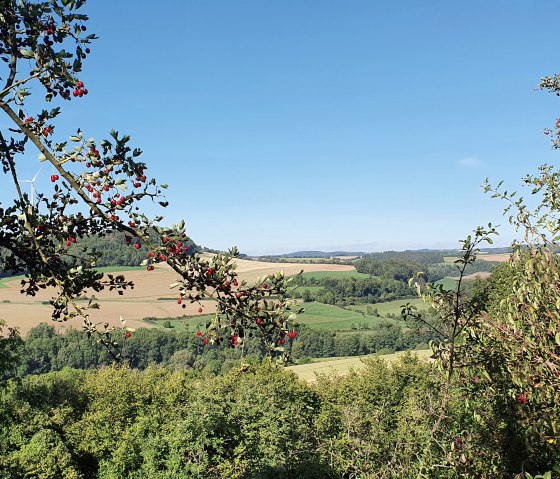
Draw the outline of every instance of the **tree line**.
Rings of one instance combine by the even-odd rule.
[[[128,337],[121,333],[113,337],[119,342],[124,364],[134,369],[144,370],[153,365],[165,366],[174,369],[188,369],[216,374],[225,373],[242,358],[246,361],[261,362],[267,355],[259,340],[248,336],[242,347],[231,348],[226,341],[220,345],[204,344],[203,339],[192,330],[177,331],[166,328],[141,328]],[[29,331],[24,339],[14,335],[11,341],[0,345],[0,352],[5,356],[9,353],[2,363],[12,365],[1,372],[5,378],[41,374],[61,370],[67,367],[86,370],[112,365],[113,359],[106,349],[101,346],[95,338],[73,329],[58,333],[52,325],[42,323]],[[357,356],[381,352],[385,353],[418,348],[426,348],[429,341],[435,338],[433,333],[422,327],[404,326],[394,321],[380,321],[366,330],[342,332],[318,330],[304,325],[297,327],[297,337],[286,345],[295,363],[310,358]]]

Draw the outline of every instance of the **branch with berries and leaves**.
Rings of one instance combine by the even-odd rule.
[[[122,275],[105,275],[94,270],[98,253],[84,245],[78,256],[74,253],[84,238],[94,236],[103,237],[116,231],[124,232],[126,244],[135,249],[147,248],[146,269],[152,271],[157,263],[165,263],[177,273],[177,280],[172,286],[178,289],[178,305],[184,307],[186,302],[198,303],[202,311],[202,300],[210,299],[216,303],[216,314],[200,337],[202,344],[227,343],[233,347],[242,346],[244,338],[249,335],[260,336],[271,356],[287,360],[284,345],[295,338],[293,305],[288,298],[290,282],[281,272],[251,284],[239,280],[236,271],[237,249],[208,258],[188,250],[189,240],[183,222],[170,228],[160,226],[163,216],[151,218],[142,212],[145,201],[157,202],[163,209],[168,205],[163,192],[167,186],[148,176],[147,165],[139,160],[142,150],[130,146],[130,137],[112,130],[109,138],[99,141],[87,138],[79,127],[66,139],[61,140],[55,125],[64,102],[83,99],[89,92],[80,74],[97,36],[87,33],[88,16],[80,13],[86,0],[60,0],[25,2],[5,0],[0,15],[0,56],[5,66],[1,73],[0,108],[12,123],[10,129],[0,131],[0,158],[4,173],[12,180],[16,193],[13,204],[0,210],[0,247],[3,251],[5,271],[25,274],[21,292],[33,296],[41,289],[55,288],[56,292],[51,300],[53,320],[63,321],[76,317],[83,317],[85,330],[90,334],[96,334],[117,360],[121,357],[115,333],[121,334],[107,322],[93,323],[88,310],[99,307],[98,303],[79,304],[76,300],[88,290],[98,291],[109,289],[121,294],[134,285]],[[52,169],[53,193],[28,194],[23,191],[18,167],[29,147],[38,150],[39,161],[48,163]],[[30,112],[30,98],[41,90],[45,104],[54,106]]]

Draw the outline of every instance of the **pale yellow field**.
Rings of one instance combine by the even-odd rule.
[[[480,252],[476,259],[487,261],[505,262],[509,260],[510,256],[510,253],[488,254],[480,254]]]
[[[338,376],[343,376],[347,374],[352,370],[357,371],[364,367],[363,359],[367,358],[378,357],[390,362],[394,361],[407,352],[399,352],[397,353],[380,356],[372,356],[374,355],[343,358],[330,358],[313,363],[293,366],[287,368],[297,374],[299,378],[309,382],[315,382],[318,374],[322,374]],[[432,350],[421,350],[419,351],[412,351],[412,353],[423,359],[427,360],[432,353]]]
[[[107,290],[99,293],[94,293],[101,306],[101,310],[90,310],[91,321],[104,322],[120,327],[120,316],[127,320],[127,327],[151,327],[140,320],[146,317],[163,318],[197,314],[198,304],[188,304],[184,309],[173,301],[158,301],[157,298],[177,298],[177,293],[168,286],[177,279],[176,274],[166,265],[160,265],[150,272],[144,270],[115,273],[122,274],[136,285],[134,289],[126,291],[123,296]],[[47,304],[42,304],[41,301],[49,301],[54,291],[42,290],[34,297],[20,295],[20,284],[18,280],[2,280],[4,287],[0,289],[0,319],[4,319],[10,326],[18,327],[23,335],[33,327],[42,322],[51,322],[51,307]],[[288,275],[296,274],[302,271],[341,271],[354,270],[353,266],[346,265],[324,264],[273,263],[242,260],[237,260],[239,277],[250,282],[262,277],[282,270]],[[76,328],[81,327],[82,320],[77,318],[66,323],[52,323],[59,329],[64,329],[69,326]],[[214,313],[214,305],[209,301],[203,302],[204,314]]]

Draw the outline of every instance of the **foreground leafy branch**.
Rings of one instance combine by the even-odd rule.
[[[130,147],[130,137],[113,130],[109,138],[98,141],[87,137],[79,127],[66,141],[57,134],[56,123],[64,101],[80,100],[89,93],[80,73],[96,36],[87,32],[87,16],[81,13],[85,0],[22,1],[4,0],[0,2],[0,56],[4,66],[0,78],[4,85],[0,91],[0,108],[11,122],[11,128],[0,131],[0,160],[16,191],[16,196],[12,205],[0,209],[0,240],[5,272],[25,273],[26,279],[22,281],[22,293],[34,296],[40,289],[55,288],[56,293],[51,302],[54,320],[64,321],[76,317],[83,318],[85,331],[96,335],[118,360],[121,356],[114,335],[115,329],[107,322],[93,323],[88,310],[99,307],[97,303],[79,304],[75,300],[87,290],[99,291],[109,289],[121,294],[134,285],[121,275],[105,275],[94,270],[98,253],[84,246],[79,257],[72,253],[86,236],[103,237],[115,231],[123,232],[130,248],[147,248],[146,269],[151,272],[157,263],[165,263],[177,273],[178,304],[184,305],[184,301],[199,303],[206,298],[216,302],[217,312],[201,341],[205,344],[228,342],[234,347],[242,344],[244,336],[255,334],[261,337],[271,356],[287,359],[283,348],[295,316],[287,296],[289,281],[281,273],[262,279],[252,286],[238,279],[235,267],[236,249],[210,257],[192,253],[187,246],[190,241],[183,222],[170,228],[161,226],[162,216],[151,218],[142,212],[145,201],[156,202],[163,208],[168,205],[162,192],[167,186],[147,176],[148,166],[139,160],[141,149]],[[18,166],[27,160],[22,155],[32,146],[38,151],[40,161],[47,163],[52,170],[53,193],[31,194],[24,193]],[[45,103],[58,106],[31,111],[38,99],[29,100],[42,89]]]

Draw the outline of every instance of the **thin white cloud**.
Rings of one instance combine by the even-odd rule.
[[[458,161],[457,164],[463,167],[472,168],[474,168],[481,165],[482,163],[480,159],[476,157],[472,156],[470,157],[466,157]]]

